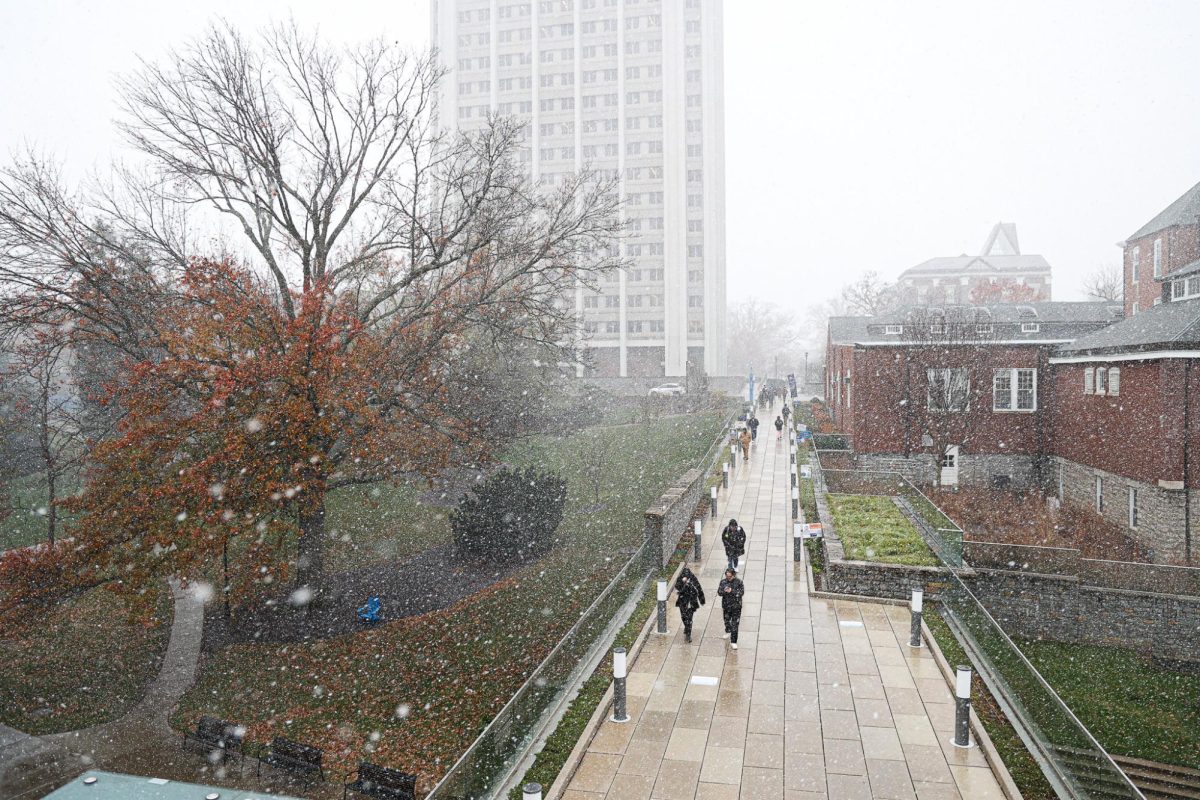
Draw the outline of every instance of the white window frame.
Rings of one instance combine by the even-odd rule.
[[[1131,270],[1132,276],[1132,283],[1135,287],[1139,282],[1140,262],[1140,246],[1135,246],[1132,250],[1131,258],[1132,266]]]
[[[1035,333],[1040,331],[1040,324],[1036,322],[1023,322],[1021,325],[1021,333]]]
[[[1134,528],[1138,527],[1138,515],[1137,496],[1138,492],[1136,487],[1129,486],[1127,490],[1128,508],[1128,523],[1129,527]]]
[[[1158,278],[1162,276],[1162,242],[1161,238],[1156,238],[1153,244],[1153,277]]]
[[[1083,372],[1083,393],[1086,395],[1090,395],[1094,394],[1094,368],[1090,367],[1086,367]]]
[[[1094,394],[1098,396],[1105,396],[1107,389],[1107,368],[1103,367],[1096,367],[1094,377]]]
[[[1102,514],[1104,509],[1104,489],[1102,476],[1094,476],[1094,502],[1096,511]]]
[[[885,335],[899,335],[903,333],[903,325],[897,325],[890,324],[886,325],[884,331]]]
[[[993,412],[1008,412],[1031,413],[1037,411],[1037,370],[1033,368],[1002,368],[993,370]],[[1032,377],[1032,387],[1023,391],[1031,391],[1031,404],[1027,407],[1021,407],[1020,402],[1021,393],[1020,380],[1023,372]],[[1007,405],[1002,405],[997,402],[1007,393]],[[998,385],[1002,379],[1007,384],[1003,389]]]
[[[976,335],[982,335],[991,334],[993,331],[993,325],[990,323],[980,323],[975,326]]]
[[[1114,397],[1119,396],[1120,392],[1120,385],[1121,371],[1119,367],[1113,367],[1108,369],[1107,376],[1107,396]]]

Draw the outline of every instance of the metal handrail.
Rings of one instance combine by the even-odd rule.
[[[468,761],[478,748],[489,740],[489,736],[506,716],[510,709],[532,689],[556,656],[585,623],[591,623],[590,615],[608,598],[623,579],[630,568],[640,559],[644,558],[646,549],[652,546],[657,549],[657,543],[647,539],[625,563],[577,620],[573,626],[564,634],[523,683],[462,754],[440,779],[427,796],[427,800],[436,800],[444,786],[455,776],[455,772]],[[725,419],[716,439],[700,462],[707,465],[705,474],[711,471],[726,443],[728,426],[736,416],[737,411],[732,411]],[[615,617],[620,617],[627,607],[634,605],[644,590],[647,579],[655,571],[651,567],[640,580],[638,586]],[[497,775],[497,782],[503,786],[503,776]],[[513,760],[514,764],[521,762],[519,757]],[[656,560],[647,563],[657,564]]]

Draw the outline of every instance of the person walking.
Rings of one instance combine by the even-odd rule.
[[[791,413],[790,404],[785,401],[782,408],[782,415],[785,425]]]
[[[730,639],[732,649],[737,650],[738,630],[742,608],[742,600],[744,593],[744,583],[736,575],[734,569],[726,569],[724,578],[719,582],[718,593],[721,598],[725,633],[723,637]]]
[[[774,425],[777,431],[777,439],[782,439],[782,431],[784,427],[784,421],[782,416],[777,416]]]
[[[750,428],[752,441],[756,440],[757,436],[757,432],[760,422],[756,416],[752,415],[747,424]]]
[[[685,642],[691,643],[691,636],[693,617],[696,610],[706,602],[705,594],[696,576],[685,566],[674,584],[677,597],[676,605],[680,613],[684,631]]]
[[[745,545],[747,537],[745,530],[739,525],[736,519],[731,518],[727,526],[723,529],[721,537],[722,543],[727,559],[727,568],[737,571],[740,556],[745,553]]]
[[[744,460],[749,460],[752,440],[752,436],[749,429],[743,429],[739,438],[743,453]]]

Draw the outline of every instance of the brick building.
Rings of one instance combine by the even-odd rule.
[[[1196,184],[1123,242],[1124,256],[1124,292],[1126,316],[1132,316],[1170,299],[1182,300],[1200,296],[1200,184]]]
[[[1105,302],[1072,303],[1043,302],[1020,305],[912,307],[870,318],[836,317],[829,321],[826,397],[836,421],[850,435],[860,463],[872,468],[898,468],[928,482],[1026,486],[1045,482],[1052,437],[1047,409],[1054,382],[1049,381],[1049,362],[1056,349],[1121,318],[1121,307]]]
[[[1021,253],[1015,223],[996,223],[977,256],[965,255],[933,258],[904,271],[897,280],[900,298],[904,303],[917,305],[950,303],[957,304],[976,302],[981,291],[995,296],[991,302],[1006,302],[1007,296],[1018,295],[1019,302],[1051,300],[1051,267],[1042,255]]]
[[[1193,541],[1200,514],[1190,493],[1200,486],[1200,424],[1194,419],[1200,399],[1200,375],[1195,374],[1200,352],[1200,299],[1189,299],[1152,306],[1132,317],[1060,348],[1050,360],[1054,378],[1052,446],[1058,497],[1092,507],[1124,528],[1153,551],[1155,560],[1195,563],[1200,555]]]

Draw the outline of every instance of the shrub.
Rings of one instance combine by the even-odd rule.
[[[562,519],[567,495],[567,482],[553,473],[542,473],[531,467],[524,470],[503,469],[490,476],[479,488],[465,497],[451,515],[450,522],[458,552],[468,556],[503,560],[526,561],[543,555],[553,546],[555,533]]]

